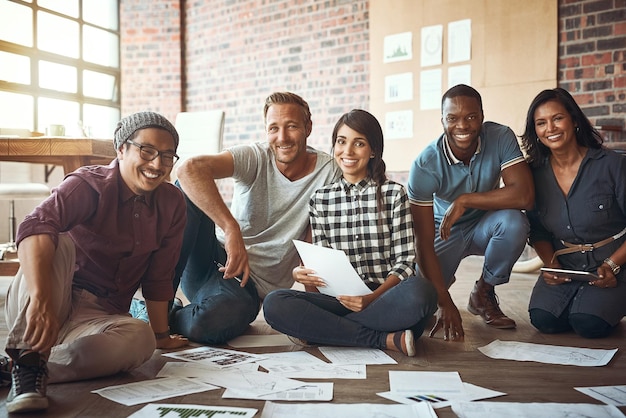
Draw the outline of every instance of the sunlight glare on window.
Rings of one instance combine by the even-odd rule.
[[[115,100],[116,96],[115,77],[110,75],[87,70],[83,71],[83,91],[84,95],[107,100]]]
[[[103,139],[112,139],[116,125],[120,118],[120,113],[119,109],[103,106],[85,104],[83,108],[84,120],[83,124],[89,128],[92,137]]]
[[[49,9],[72,17],[77,18],[79,10],[78,4],[78,0],[38,0],[37,4],[41,7]]]
[[[39,61],[39,87],[72,93],[77,93],[77,70],[75,67],[44,61]]]
[[[39,11],[37,15],[38,19],[37,28],[38,28],[37,45],[39,49],[73,58],[79,58],[79,27],[79,23],[44,12]]]
[[[79,104],[75,102],[63,100],[46,98],[39,98],[38,103],[39,109],[37,127],[40,132],[45,132],[45,128],[51,124],[60,124],[65,126],[66,132],[69,136],[70,132],[76,131],[77,124],[80,119],[79,114]]]
[[[83,25],[83,59],[86,61],[115,68],[119,68],[119,40],[117,35],[105,31],[88,25]]]
[[[0,80],[1,80],[13,83],[26,84],[26,85],[30,84],[30,61],[29,57],[21,55],[0,51],[0,70]]]
[[[34,101],[32,96],[28,95],[0,91],[0,127],[9,128],[34,130],[32,117],[34,106]]]
[[[32,10],[28,7],[11,2],[5,1],[0,1],[0,40],[14,43],[29,47],[33,46],[33,39]]]
[[[118,0],[83,0],[83,19],[87,22],[92,23],[98,26],[113,30],[117,30],[119,25],[118,18]]]

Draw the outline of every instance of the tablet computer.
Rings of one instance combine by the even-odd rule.
[[[588,282],[598,280],[599,276],[597,274],[590,272],[574,270],[541,267],[541,272],[545,272],[550,273],[561,276],[566,276],[572,280],[583,281]]]

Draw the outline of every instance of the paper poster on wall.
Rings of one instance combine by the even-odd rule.
[[[383,62],[387,63],[392,62],[410,60],[412,59],[412,32],[406,32],[384,36],[384,47]]]
[[[448,62],[451,63],[466,61],[471,60],[471,19],[466,19],[448,23]]]
[[[442,91],[442,69],[434,69],[432,70],[426,70],[421,72],[420,77],[420,110],[439,109],[440,107]]]
[[[452,66],[448,68],[448,88],[452,87],[456,85],[461,84],[472,85],[471,76],[471,65],[467,64],[466,65]]]
[[[386,76],[385,79],[385,103],[407,101],[413,100],[413,73],[404,73]]]
[[[404,110],[402,111],[387,112],[385,116],[385,139],[392,139],[413,138],[413,110]]]
[[[422,27],[421,32],[421,66],[423,67],[437,65],[442,65],[442,53],[443,25],[435,25],[433,26]]]

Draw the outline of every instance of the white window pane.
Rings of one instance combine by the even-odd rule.
[[[86,96],[104,99],[107,100],[115,100],[117,96],[115,79],[116,78],[110,75],[86,70],[83,73],[83,94]]]
[[[24,129],[33,130],[34,101],[32,96],[28,95],[19,94],[0,91],[0,127],[7,128]]]
[[[83,20],[87,22],[92,23],[98,26],[113,30],[117,30],[119,28],[118,17],[118,0],[83,0]]]
[[[39,98],[38,103],[38,120],[37,124],[39,132],[45,132],[46,127],[52,124],[59,124],[65,126],[66,135],[68,135],[76,130],[77,124],[80,119],[79,112],[79,104],[75,102],[63,100],[46,98]]]
[[[33,46],[33,39],[32,34],[33,30],[32,20],[32,8],[4,0],[0,2],[0,40],[6,41],[30,47]]]
[[[85,104],[83,110],[84,119],[83,124],[87,131],[90,133],[91,137],[102,139],[112,139],[117,123],[120,119],[120,113],[119,109],[108,107],[95,105]]]
[[[8,82],[24,84],[30,84],[30,58],[26,56],[0,51],[0,79]]]
[[[39,87],[72,93],[77,93],[77,70],[75,67],[44,61],[39,61]]]
[[[38,0],[38,5],[44,8],[46,8],[72,17],[77,18],[79,13],[78,0]]]
[[[86,61],[114,68],[119,68],[119,40],[117,35],[84,24],[83,29],[83,59]]]
[[[76,22],[40,11],[38,14],[38,22],[37,27],[38,31],[37,38],[37,45],[39,49],[73,58],[79,58],[79,24]]]

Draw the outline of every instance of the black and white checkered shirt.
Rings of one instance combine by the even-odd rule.
[[[383,201],[382,212],[378,210],[375,182],[367,178],[356,184],[351,184],[342,178],[340,180],[315,192],[310,201],[309,211],[312,230],[312,240],[315,244],[342,250],[346,253],[353,267],[365,282],[383,283],[390,274],[396,275],[401,279],[405,279],[414,274],[415,250],[413,223],[408,197],[405,188],[401,184],[388,180],[381,186]]]

